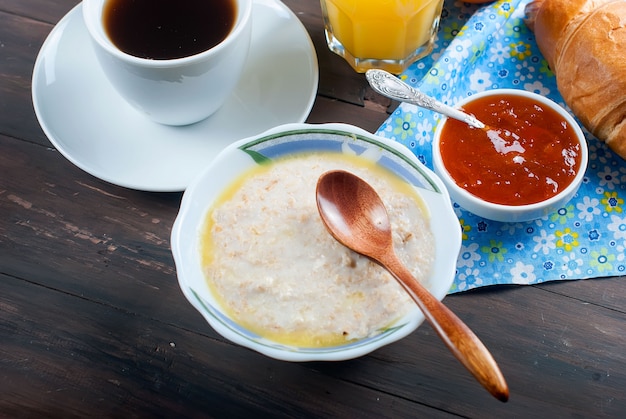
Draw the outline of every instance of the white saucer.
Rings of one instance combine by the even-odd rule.
[[[76,166],[101,179],[120,186],[147,191],[182,191],[223,148],[234,141],[257,134],[278,125],[306,120],[314,102],[318,84],[318,64],[314,47],[304,27],[292,11],[278,0],[254,0],[252,40],[248,61],[241,81],[231,99],[216,113],[206,120],[187,127],[170,127],[153,123],[128,105],[113,89],[99,67],[83,22],[80,4],[68,13],[54,28],[43,45],[35,64],[32,87],[34,108],[38,119],[45,133],[55,147]]]

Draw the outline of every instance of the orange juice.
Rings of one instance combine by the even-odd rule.
[[[320,0],[325,21],[327,41],[330,49],[342,56],[359,72],[363,72],[370,68],[382,68],[395,73],[400,73],[411,63],[431,52],[444,0]]]

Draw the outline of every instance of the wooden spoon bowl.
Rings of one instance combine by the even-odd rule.
[[[455,356],[493,396],[502,401],[508,401],[509,390],[501,371],[490,353],[474,333],[450,310],[425,289],[412,275],[397,257],[393,245],[391,227],[385,206],[375,190],[367,183],[353,174],[343,171],[331,171],[324,174],[319,178],[316,191],[317,205],[322,220],[332,236],[345,246],[375,261],[385,268],[400,282],[422,311],[425,317]]]

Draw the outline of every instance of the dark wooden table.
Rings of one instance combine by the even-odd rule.
[[[170,230],[181,198],[181,193],[149,193],[120,188],[93,177],[72,165],[53,148],[36,121],[31,98],[31,76],[36,55],[52,27],[78,0],[0,0],[0,417],[179,417],[456,417],[626,417],[626,281],[623,277],[519,287],[493,288],[446,297],[445,303],[472,327],[496,357],[510,386],[511,400],[505,404],[495,401],[451,356],[427,324],[403,340],[356,360],[332,363],[290,363],[273,360],[223,340],[206,323],[180,293],[169,245]],[[371,92],[364,79],[325,48],[319,3],[314,0],[286,0],[308,30],[317,49],[320,65],[319,93],[308,122],[347,122],[374,132],[395,105]]]

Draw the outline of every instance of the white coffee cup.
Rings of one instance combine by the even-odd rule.
[[[219,109],[232,93],[240,78],[247,58],[251,36],[252,18],[252,0],[235,0],[237,12],[235,22],[230,32],[222,42],[203,52],[186,57],[166,60],[158,60],[142,58],[125,53],[115,46],[108,36],[103,21],[103,9],[107,0],[83,0],[82,7],[84,22],[93,41],[94,49],[101,67],[108,79],[120,95],[132,106],[145,114],[153,121],[168,125],[188,125],[205,119]]]

